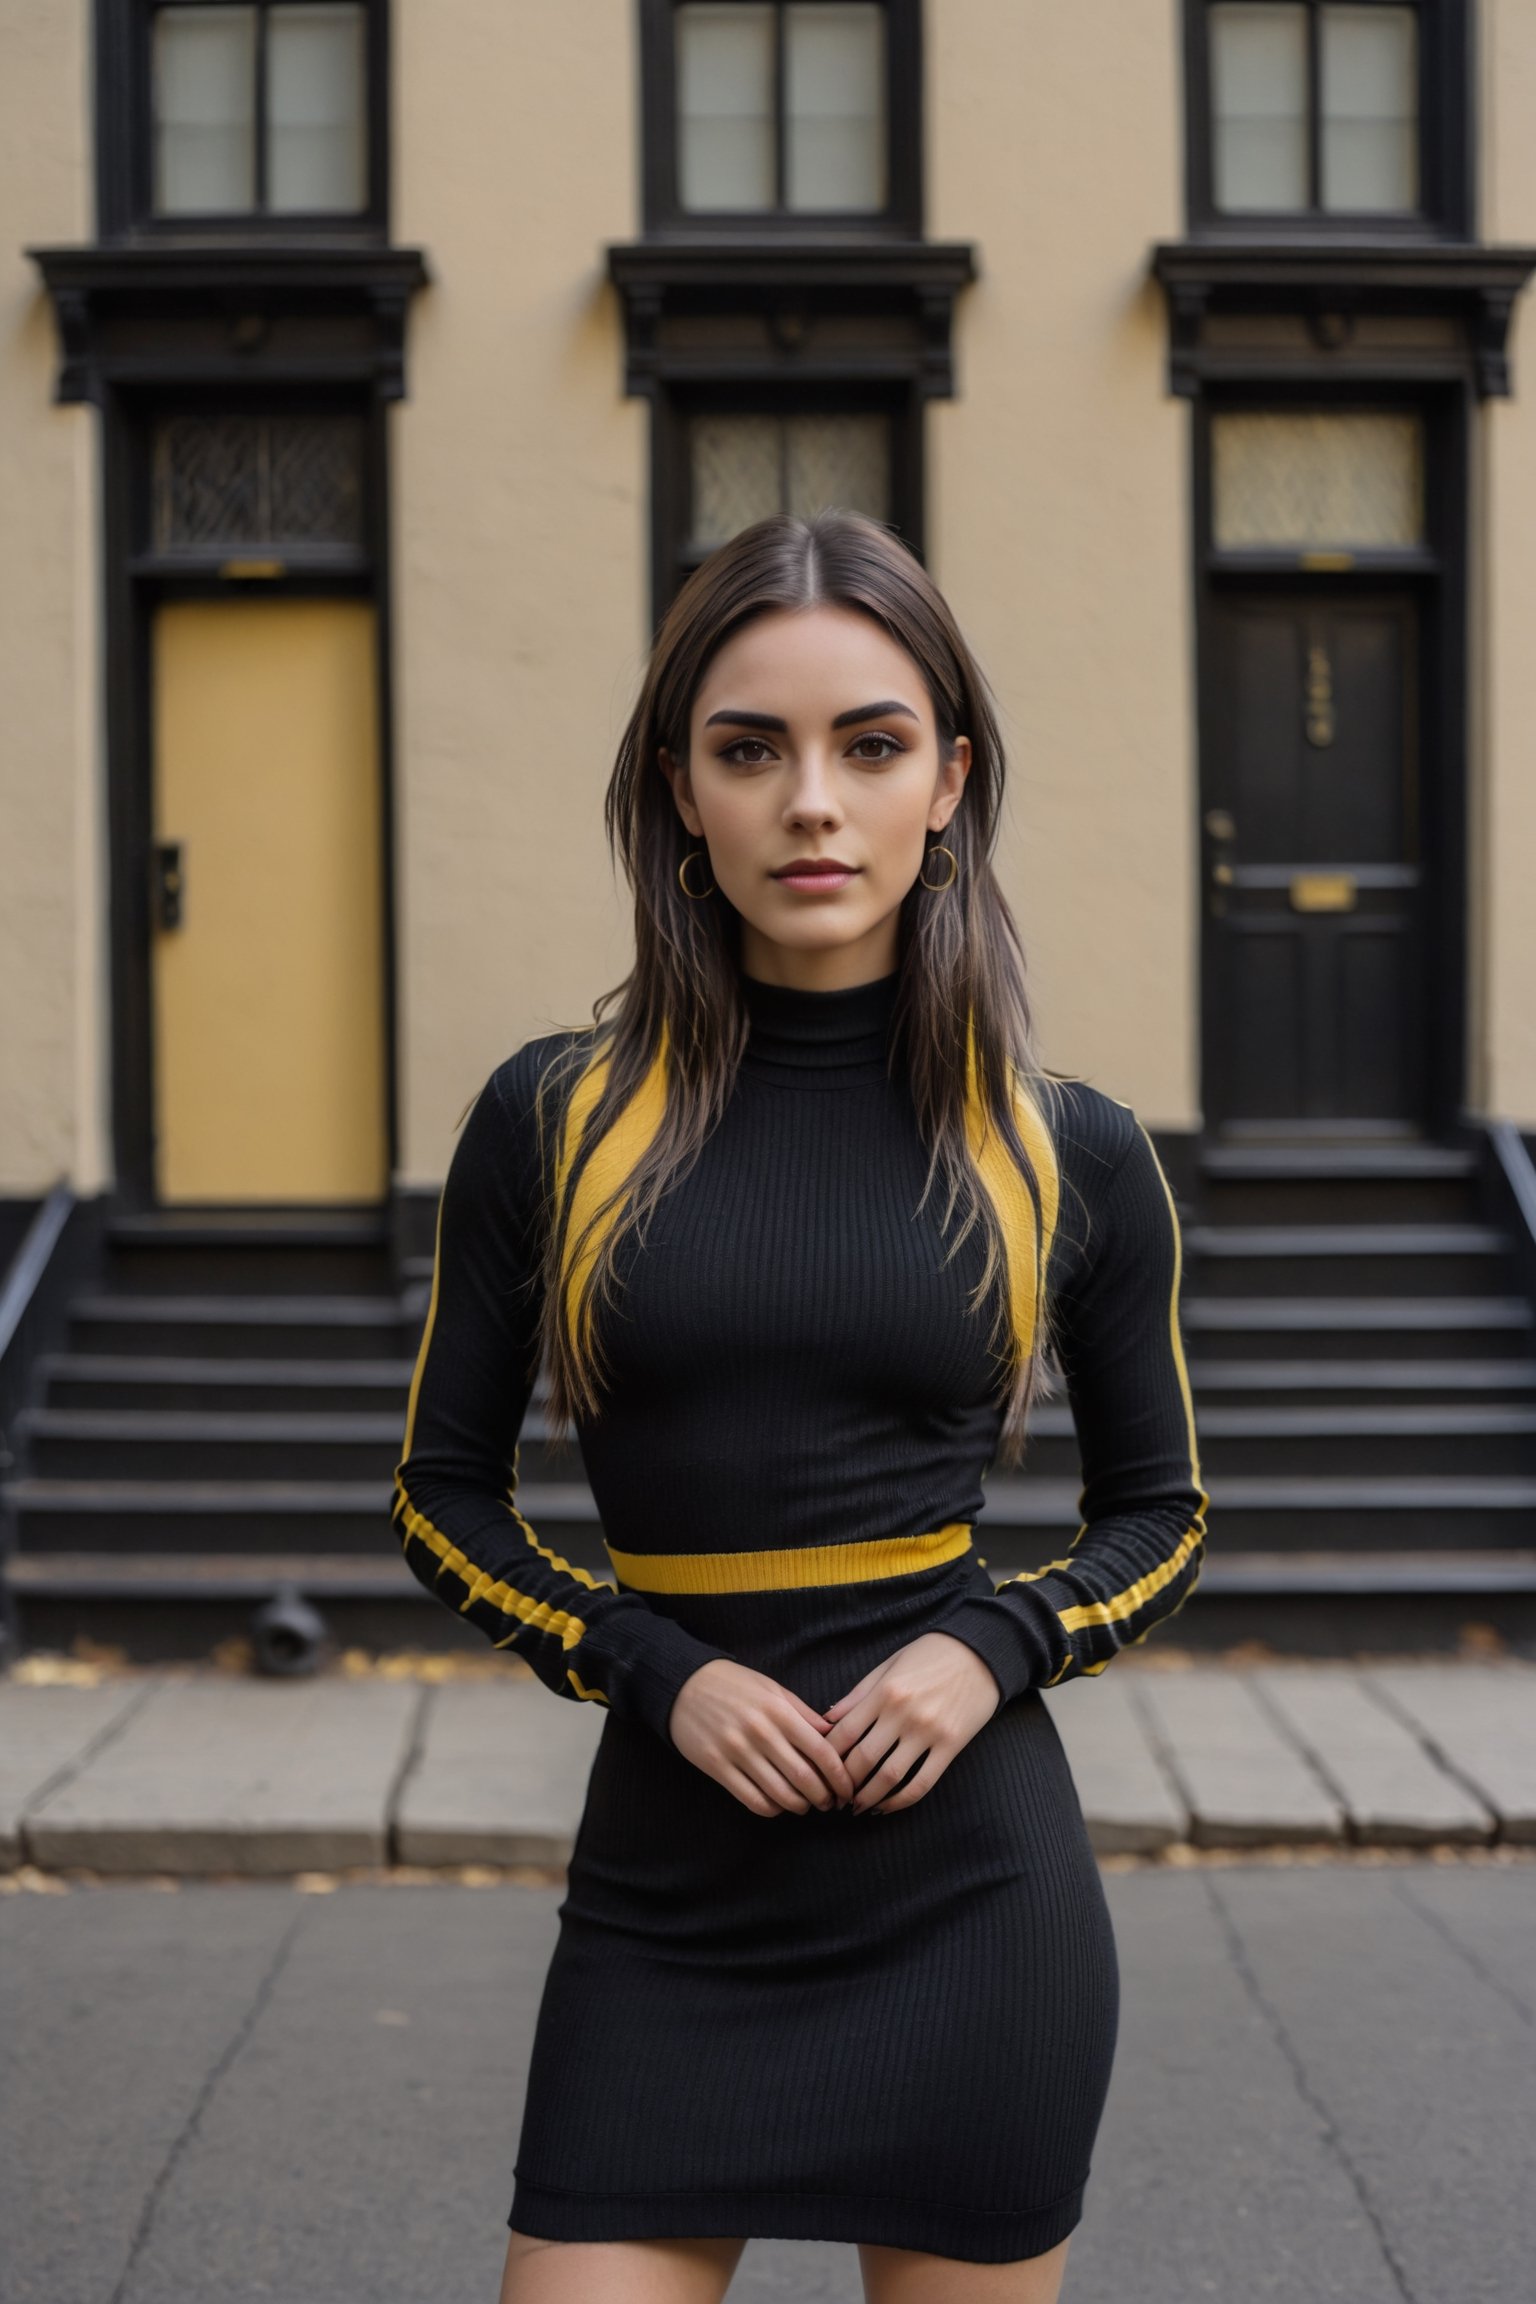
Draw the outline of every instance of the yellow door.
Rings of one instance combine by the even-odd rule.
[[[153,1001],[157,1194],[163,1203],[355,1203],[381,1200],[386,1190],[381,840],[374,613],[366,602],[246,599],[162,605],[154,627],[154,840],[180,845],[181,923],[154,928]]]

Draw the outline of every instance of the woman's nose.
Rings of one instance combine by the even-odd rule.
[[[810,755],[802,763],[785,811],[786,822],[804,824],[814,822],[826,824],[840,821],[841,815],[834,782],[825,763]]]

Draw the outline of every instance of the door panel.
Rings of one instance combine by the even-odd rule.
[[[157,1193],[162,1202],[315,1203],[379,1201],[387,1189],[384,1041],[381,817],[374,610],[362,601],[243,601],[166,603],[156,613],[153,645],[155,841],[181,846],[181,924],[154,928],[153,1001]]]
[[[1211,1123],[1238,1131],[1276,1126],[1416,1128],[1424,1120],[1426,999],[1417,771],[1417,610],[1410,595],[1340,597],[1300,591],[1232,594],[1213,603],[1209,619],[1204,754],[1206,1026],[1204,1103]]]

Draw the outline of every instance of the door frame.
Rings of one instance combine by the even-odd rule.
[[[205,567],[167,568],[142,549],[155,418],[188,401],[186,392],[135,392],[113,386],[102,398],[105,667],[104,692],[107,793],[110,1106],[116,1208],[123,1213],[153,1213],[161,1207],[155,1184],[152,879],[154,783],[153,617],[161,600],[239,597],[350,597],[370,600],[375,612],[382,936],[386,1174],[392,1179],[399,1165],[398,962],[396,933],[393,687],[386,406],[370,392],[229,396],[231,407],[271,409],[288,405],[343,410],[364,422],[364,549],[330,567],[294,569],[277,578],[233,579],[220,575],[216,553]],[[204,410],[219,403],[201,393],[193,403]],[[378,1212],[386,1214],[392,1187],[388,1182]]]
[[[1471,406],[1467,385],[1368,382],[1322,385],[1310,379],[1264,380],[1200,392],[1192,407],[1192,493],[1195,588],[1197,778],[1196,885],[1200,966],[1199,1058],[1202,1110],[1218,1043],[1216,930],[1206,898],[1214,856],[1205,824],[1209,769],[1220,734],[1215,629],[1217,604],[1235,591],[1295,587],[1337,600],[1396,585],[1412,586],[1419,608],[1417,756],[1423,886],[1425,1079],[1424,1140],[1459,1143],[1471,1121],[1467,1085],[1469,966],[1468,834],[1468,483]],[[1320,556],[1294,552],[1218,552],[1212,540],[1211,419],[1230,410],[1289,408],[1331,411],[1365,407],[1415,413],[1424,419],[1426,544],[1415,551],[1358,552],[1348,565],[1310,565]],[[1243,1143],[1260,1142],[1257,1131],[1243,1130]],[[1222,1134],[1207,1118],[1207,1137]]]

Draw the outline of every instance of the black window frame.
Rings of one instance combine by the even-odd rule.
[[[921,0],[878,0],[885,13],[887,205],[880,211],[812,211],[777,207],[713,212],[683,208],[679,197],[676,10],[685,0],[640,0],[643,230],[648,234],[684,237],[886,237],[921,238],[923,228]],[[770,0],[778,15],[778,53],[782,59],[784,0]],[[782,174],[783,112],[780,90],[776,125]]]
[[[1212,8],[1229,0],[1185,0],[1186,188],[1189,230],[1197,236],[1258,240],[1388,237],[1469,240],[1476,230],[1472,170],[1473,12],[1471,0],[1354,0],[1361,6],[1414,6],[1418,19],[1419,113],[1419,206],[1400,212],[1329,210],[1317,205],[1320,163],[1319,17],[1328,0],[1300,0],[1309,17],[1309,131],[1312,204],[1303,209],[1231,212],[1217,208],[1214,198],[1214,131],[1209,21]],[[1229,4],[1262,6],[1269,0],[1231,0]]]
[[[258,190],[265,170],[265,23],[269,8],[283,0],[96,0],[96,41],[98,232],[102,240],[211,237],[387,239],[389,224],[389,0],[360,0],[365,22],[364,104],[367,145],[367,197],[364,207],[351,211],[272,211],[260,208],[206,214],[158,214],[153,207],[154,131],[152,85],[153,20],[161,7],[255,5],[258,16],[255,140]]]

